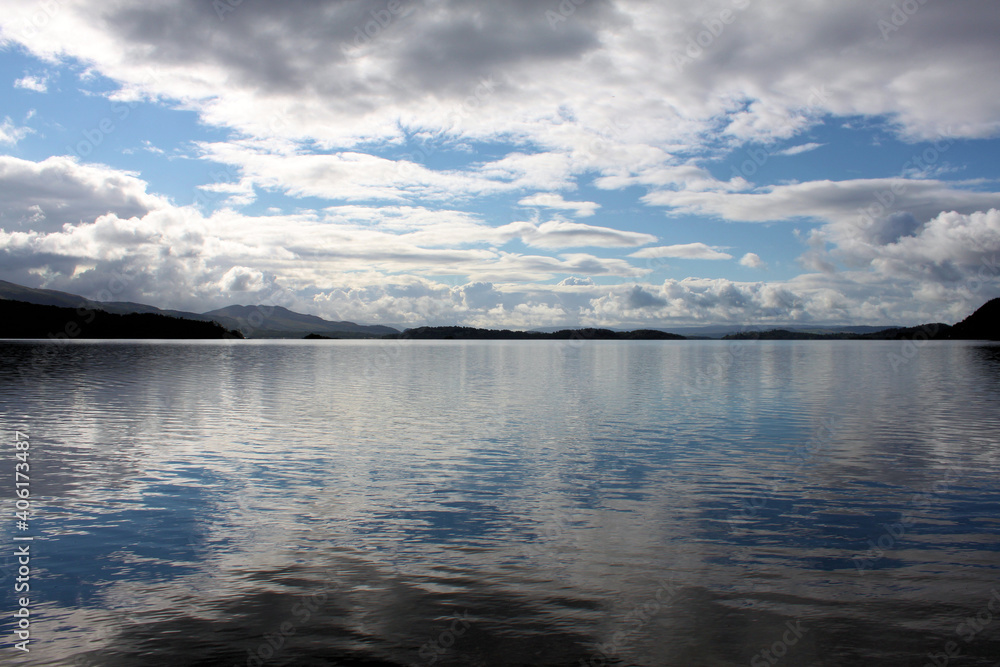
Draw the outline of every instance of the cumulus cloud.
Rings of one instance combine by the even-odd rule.
[[[219,282],[220,289],[229,294],[235,293],[258,292],[262,290],[265,286],[265,275],[260,271],[243,266],[235,266],[224,273]]]
[[[1000,210],[992,209],[988,211],[969,214],[953,212],[942,213],[913,233],[901,235],[884,244],[852,244],[837,247],[833,252],[854,265],[868,264],[877,272],[893,279],[907,278],[940,285],[975,281],[981,270],[993,271],[990,280],[997,280],[995,269],[1000,246]]]
[[[757,254],[752,252],[750,253],[746,253],[739,261],[740,265],[754,269],[766,269],[767,265]]]
[[[139,217],[164,204],[160,198],[147,194],[147,184],[133,174],[98,165],[83,165],[69,157],[51,157],[38,163],[9,156],[0,156],[0,225],[9,230],[30,226],[34,230],[58,231],[63,225],[95,220],[106,213],[113,213],[122,218]]]
[[[568,287],[576,287],[585,286],[589,287],[595,285],[593,279],[589,278],[582,278],[571,276],[564,279],[558,283],[559,286]]]
[[[627,294],[625,298],[629,309],[635,309],[658,308],[667,305],[666,300],[647,291],[637,284]]]
[[[19,79],[15,80],[14,87],[41,93],[44,93],[48,91],[48,78],[30,75],[26,75]]]
[[[636,258],[673,258],[715,260],[725,260],[732,259],[732,255],[723,252],[700,242],[680,244],[665,246],[645,248],[629,255]]]

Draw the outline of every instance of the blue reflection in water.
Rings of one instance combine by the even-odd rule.
[[[984,609],[999,585],[1000,346],[930,342],[898,364],[899,342],[590,342],[578,348],[558,342],[241,341],[193,343],[4,343],[0,349],[0,428],[8,442],[17,428],[31,435],[33,651],[17,658],[25,665],[269,664],[278,665],[627,665],[747,664],[780,656],[787,664],[921,664],[955,640],[965,665],[993,665],[1000,653],[1000,615],[969,638],[957,626]],[[0,576],[13,610],[11,555],[13,528],[5,534]],[[7,448],[0,474],[13,479],[13,449]]]

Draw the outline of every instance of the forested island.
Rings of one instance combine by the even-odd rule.
[[[969,316],[957,324],[931,323],[913,327],[895,327],[869,333],[815,333],[777,329],[762,331],[745,331],[724,336],[722,340],[1000,340],[1000,297],[989,301]]]
[[[553,332],[498,330],[456,326],[439,326],[435,327],[420,327],[408,329],[402,333],[382,336],[387,339],[428,339],[485,340],[564,340],[568,339],[589,340],[686,340],[684,336],[656,330],[645,329],[630,331],[618,331],[596,328],[566,329]]]

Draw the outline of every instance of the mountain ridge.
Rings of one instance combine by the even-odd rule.
[[[585,335],[624,339],[675,339],[704,337],[691,335],[694,331],[723,330],[725,325],[695,328],[678,328],[668,333],[664,328],[651,327],[638,330],[550,327],[521,332],[455,326],[410,328],[403,331],[384,325],[367,325],[346,321],[331,321],[317,316],[295,312],[281,306],[251,305],[232,305],[202,313],[160,309],[154,306],[132,302],[100,302],[62,291],[27,287],[0,279],[0,299],[50,307],[98,310],[115,315],[144,314],[215,323],[224,328],[240,332],[244,337],[265,338],[301,338],[305,335],[328,338],[490,338],[557,338]],[[894,340],[916,338],[939,340],[959,339],[1000,340],[1000,298],[993,298],[955,325],[932,323],[913,327],[817,326],[734,332],[721,337],[725,340],[771,339],[804,340],[840,339],[859,340]]]
[[[65,340],[78,339],[162,339],[185,340],[212,339],[243,339],[241,332],[228,330],[217,322],[183,318],[157,313],[112,313],[98,308],[61,306],[38,304],[5,298],[0,300],[0,338]]]
[[[234,305],[202,313],[162,309],[151,305],[133,302],[103,302],[91,300],[79,295],[61,291],[27,287],[0,279],[0,299],[44,306],[98,310],[117,315],[138,314],[151,314],[207,322],[216,322],[224,328],[241,331],[244,336],[259,338],[299,337],[305,333],[338,334],[342,337],[376,337],[400,332],[396,329],[382,325],[365,325],[344,321],[339,322],[326,320],[317,316],[298,313],[279,306],[254,305],[250,306]],[[255,324],[258,317],[261,321]]]
[[[397,329],[381,325],[364,325],[346,321],[332,321],[313,315],[299,313],[280,306],[246,305],[233,305],[207,312],[202,315],[211,318],[229,328],[238,329],[255,337],[281,337],[270,335],[276,333],[301,334],[352,334],[356,337],[367,336],[373,337],[400,333]],[[260,323],[254,324],[259,317]]]

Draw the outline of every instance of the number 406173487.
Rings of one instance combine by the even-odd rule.
[[[15,447],[17,451],[15,456],[18,461],[15,465],[15,493],[18,498],[16,505],[19,512],[14,513],[16,517],[23,521],[27,521],[29,514],[30,480],[28,475],[29,469],[28,458],[30,445],[26,434],[15,430]]]

